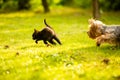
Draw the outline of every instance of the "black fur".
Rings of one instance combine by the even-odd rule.
[[[34,39],[37,44],[39,40],[43,40],[44,44],[49,45],[48,42],[55,45],[57,44],[53,41],[53,39],[56,40],[61,46],[61,43],[55,32],[52,28],[53,27],[51,27],[47,24],[45,18],[44,20],[44,24],[47,26],[44,28],[40,31],[39,31],[35,29],[34,28],[34,33],[32,35],[33,39],[33,41]]]

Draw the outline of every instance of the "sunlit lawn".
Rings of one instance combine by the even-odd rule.
[[[0,14],[0,80],[119,80],[120,78],[120,49],[118,48],[113,48],[113,46],[106,44],[101,45],[101,47],[96,47],[95,42],[88,37],[86,33],[88,29],[88,19],[91,18],[91,11],[87,10],[78,9],[60,8],[61,11],[57,10],[57,9],[53,11],[49,14],[44,14],[38,11],[32,12],[33,11],[28,12],[24,11],[22,12],[18,12],[7,14]],[[41,40],[39,44],[35,44],[35,43],[32,39],[32,35],[34,28],[40,30],[45,26],[43,22],[44,17],[45,18],[46,18],[48,24],[52,26],[56,32],[61,41],[63,45],[58,45],[50,47],[46,47]],[[101,14],[103,15],[101,19],[102,21],[108,24],[120,24],[120,12],[111,12],[109,14],[105,13]],[[109,60],[108,64],[104,62],[105,58]]]

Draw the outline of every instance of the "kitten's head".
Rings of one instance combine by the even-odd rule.
[[[34,31],[32,35],[33,40],[37,39],[37,35],[39,31],[35,29],[34,30]]]

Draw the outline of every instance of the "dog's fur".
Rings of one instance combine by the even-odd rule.
[[[113,44],[117,46],[120,46],[120,25],[112,25],[108,26],[102,23],[101,21],[93,19],[89,19],[88,23],[89,21],[89,31],[87,33],[90,38],[95,39],[96,39],[96,45],[99,46],[102,44],[100,43],[108,43]]]
[[[52,27],[49,26],[46,22],[46,20],[44,19],[44,23],[45,23],[46,27],[42,29],[41,31],[38,31],[38,30],[34,29],[34,31],[32,35],[33,40],[35,40],[36,43],[38,43],[39,40],[43,40],[44,44],[46,44],[47,46],[49,46],[48,42],[55,45],[56,43],[52,40],[55,39],[61,45],[61,43],[58,37],[57,36],[56,34]],[[49,41],[47,42],[47,41]]]

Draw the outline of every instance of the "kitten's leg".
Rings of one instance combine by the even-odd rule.
[[[38,40],[36,40],[35,43],[38,44]]]
[[[56,44],[53,40],[53,38],[49,40],[50,43],[56,45]]]
[[[60,41],[57,37],[56,34],[53,38],[61,45],[62,45]]]
[[[44,43],[47,47],[50,46],[47,42],[46,40],[43,40]]]

